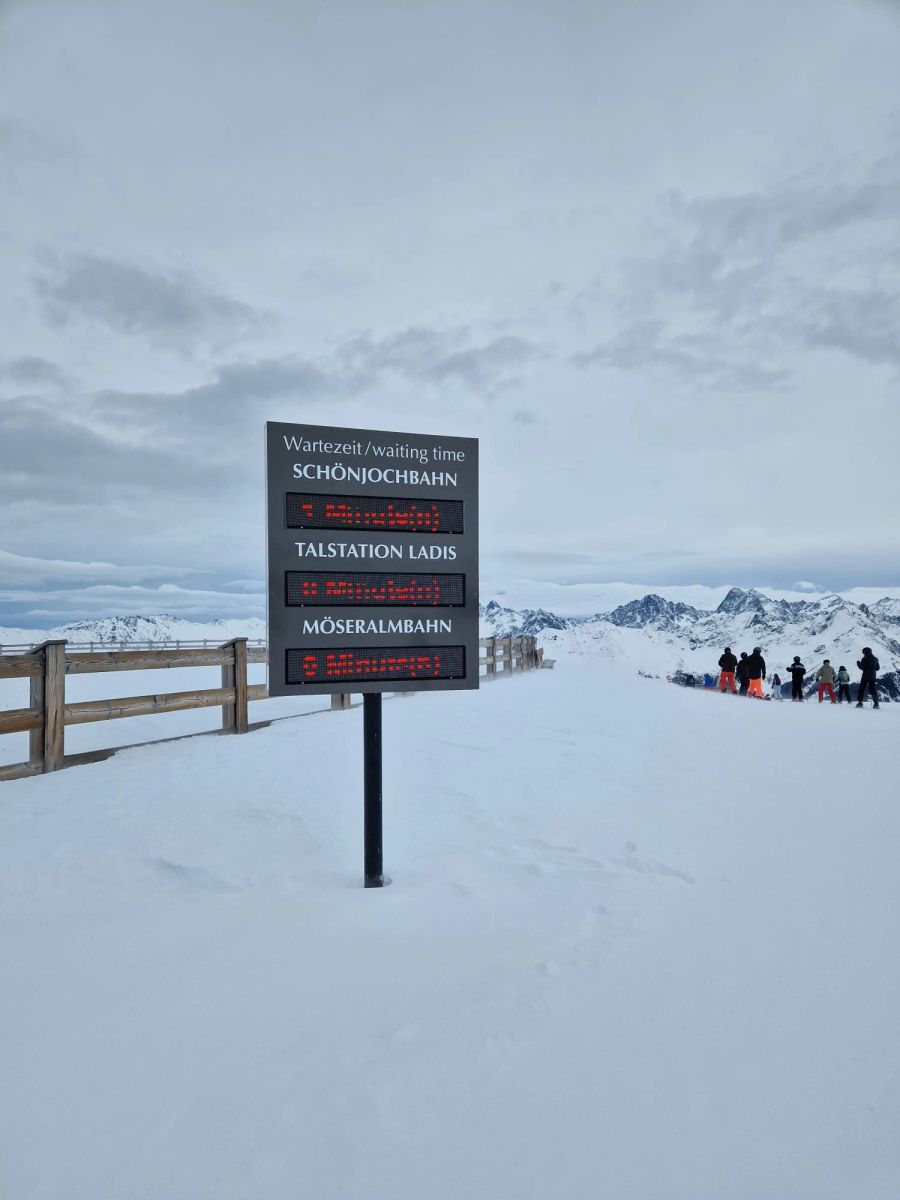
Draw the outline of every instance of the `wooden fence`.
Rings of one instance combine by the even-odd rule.
[[[173,645],[141,649],[85,650],[62,641],[47,641],[23,654],[0,654],[0,679],[27,678],[31,689],[28,708],[0,710],[0,734],[29,732],[29,760],[0,767],[0,781],[53,771],[108,757],[112,749],[69,755],[65,753],[65,726],[208,707],[222,707],[222,731],[245,733],[249,730],[248,703],[268,698],[266,684],[248,684],[247,664],[267,662],[265,645],[250,645],[247,638],[237,638],[217,647]],[[216,688],[66,703],[65,684],[66,675],[157,669],[202,667],[221,667],[220,687]],[[481,639],[479,665],[488,679],[542,666],[543,653],[532,636]],[[349,708],[349,694],[332,696],[332,709]]]

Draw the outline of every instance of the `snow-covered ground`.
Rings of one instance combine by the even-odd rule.
[[[871,710],[765,703],[679,689],[603,663],[563,659],[556,668],[489,684],[479,692],[396,698],[385,705],[385,864],[395,883],[381,893],[361,889],[361,716],[358,710],[283,722],[254,734],[138,748],[101,764],[0,785],[0,1040],[0,1195],[15,1200],[338,1200],[508,1200],[895,1200],[900,1193],[900,805],[900,706]]]

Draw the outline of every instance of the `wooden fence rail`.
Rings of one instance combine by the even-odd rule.
[[[247,664],[266,663],[266,647],[238,638],[216,647],[178,645],[174,648],[84,650],[82,646],[69,651],[66,641],[48,641],[20,655],[0,654],[0,679],[28,678],[30,691],[28,708],[0,710],[0,734],[29,732],[29,761],[0,767],[0,781],[53,771],[106,753],[65,755],[65,726],[209,707],[222,707],[222,731],[245,733],[249,729],[248,703],[268,698],[266,684],[248,684]],[[65,675],[192,667],[215,666],[221,667],[221,686],[214,688],[66,703]],[[534,637],[481,638],[479,664],[489,679],[542,666],[543,654]],[[332,709],[349,708],[349,693],[332,696]]]

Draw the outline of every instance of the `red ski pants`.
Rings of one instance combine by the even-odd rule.
[[[749,680],[748,696],[749,695],[763,698],[763,683],[762,678],[758,678]]]
[[[827,691],[832,703],[834,703],[836,699],[832,682],[824,681],[820,681],[818,688],[818,699],[821,703]]]
[[[735,679],[735,675],[733,671],[731,672],[722,671],[720,675],[720,690],[723,692],[729,689],[733,692],[736,692]]]

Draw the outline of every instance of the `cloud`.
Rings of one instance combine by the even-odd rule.
[[[15,621],[24,621],[31,625],[41,622],[57,622],[117,615],[146,615],[171,614],[196,619],[263,616],[265,609],[265,594],[232,593],[215,589],[192,589],[169,583],[155,587],[100,584],[87,587],[33,590],[0,588],[0,619],[8,626],[15,627]]]
[[[271,403],[278,401],[304,401],[338,396],[346,388],[345,381],[311,361],[291,356],[244,363],[226,363],[215,369],[209,382],[175,392],[137,392],[110,390],[99,392],[89,398],[89,408],[95,419],[118,429],[128,429],[130,437],[181,457],[195,449],[198,437],[204,439],[203,461],[208,464],[229,462],[247,453],[243,433],[249,435],[255,422],[257,439],[261,438],[260,422],[272,416]],[[228,429],[228,439],[215,438],[215,430]]]
[[[155,565],[127,565],[104,562],[83,562],[41,558],[19,555],[0,549],[0,578],[7,587],[11,586],[28,588],[52,583],[89,584],[104,580],[117,583],[142,582],[149,580],[185,577],[198,573],[192,568]]]
[[[782,387],[790,377],[790,373],[781,369],[763,367],[753,362],[719,357],[705,346],[705,339],[689,335],[667,336],[664,322],[658,319],[632,323],[606,342],[586,352],[579,352],[572,356],[573,363],[580,368],[601,365],[627,370],[662,370],[679,378],[703,387],[744,391]]]
[[[525,338],[507,335],[473,345],[469,327],[458,327],[442,330],[415,326],[375,340],[368,334],[347,340],[338,352],[339,361],[358,386],[364,386],[382,375],[392,373],[412,381],[425,381],[438,385],[448,382],[458,382],[472,388],[491,390],[513,381],[523,368],[547,354],[540,347]]]
[[[206,382],[171,392],[109,390],[67,396],[65,405],[51,395],[18,395],[0,410],[0,503],[6,520],[8,548],[26,554],[47,552],[54,558],[105,557],[105,547],[124,537],[139,538],[147,557],[159,555],[154,545],[178,546],[175,561],[208,562],[218,552],[216,531],[227,518],[229,530],[247,535],[262,501],[261,425],[265,419],[310,419],[311,406],[330,402],[331,413],[315,412],[321,419],[340,420],[334,405],[373,394],[391,377],[443,389],[455,380],[460,386],[488,391],[508,380],[517,365],[539,351],[521,338],[507,337],[478,340],[466,328],[448,330],[413,327],[379,339],[370,336],[348,339],[321,361],[291,356],[221,364]],[[6,376],[53,388],[63,376],[48,360],[19,358],[3,365]],[[231,563],[230,573],[244,575],[257,570],[251,555]],[[27,527],[43,531],[36,540],[22,542],[21,531]]]
[[[794,375],[790,359],[813,347],[832,347],[867,363],[900,365],[900,156],[896,149],[871,164],[854,179],[845,170],[836,181],[824,167],[756,191],[732,195],[689,197],[675,190],[662,197],[648,239],[655,252],[623,259],[609,279],[595,279],[582,290],[577,307],[586,312],[601,300],[612,301],[614,330],[611,337],[572,358],[577,366],[604,365],[626,370],[650,369],[705,386],[741,391],[785,387]]]
[[[70,381],[69,376],[60,367],[46,359],[32,356],[24,356],[0,362],[0,380],[7,379],[16,385],[25,386],[63,387],[68,385]]]
[[[33,282],[49,320],[62,326],[75,319],[94,321],[120,334],[145,336],[150,342],[186,353],[203,344],[217,345],[256,334],[271,325],[271,318],[257,309],[218,293],[185,271],[154,271],[129,263],[86,253],[63,257],[45,253],[42,271]]]
[[[162,447],[143,441],[125,445],[93,427],[85,418],[94,414],[88,404],[63,416],[58,403],[45,400],[28,400],[20,397],[14,408],[9,401],[0,421],[0,501],[7,504],[18,498],[71,511],[75,503],[104,509],[111,497],[119,502],[149,488],[164,496],[177,480],[179,489],[190,494],[206,489],[217,476],[215,465],[204,456],[193,458],[190,443],[178,447]]]
[[[867,362],[900,367],[900,291],[889,292],[877,286],[866,289],[823,289],[809,296],[806,306],[795,314],[791,326],[808,345],[838,349]]]
[[[545,352],[524,338],[506,336],[478,343],[467,328],[439,329],[412,327],[378,339],[366,334],[344,340],[331,356],[317,361],[293,356],[224,364],[215,369],[210,382],[173,393],[143,393],[106,390],[91,397],[90,408],[97,418],[151,438],[157,446],[183,447],[188,426],[196,430],[237,422],[249,423],[269,415],[265,402],[353,398],[375,389],[386,379],[393,377],[416,384],[427,382],[439,388],[452,383],[489,392],[511,382],[520,368]]]
[[[894,221],[898,218],[897,175],[900,163],[896,154],[879,159],[864,177],[856,181],[833,182],[820,175],[775,184],[766,190],[729,196],[688,198],[678,192],[669,193],[668,200],[670,210],[677,221],[683,221],[697,230],[705,250],[747,255],[757,258],[779,254],[796,243],[834,234],[859,224],[886,220]]]

